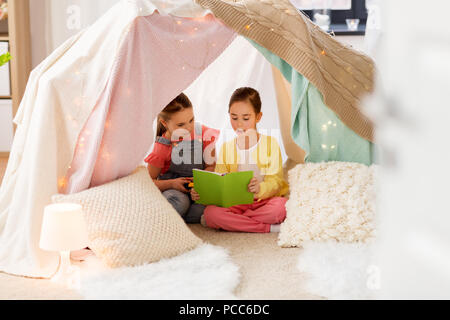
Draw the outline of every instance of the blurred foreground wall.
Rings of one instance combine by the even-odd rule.
[[[409,299],[450,298],[450,27],[449,22],[450,0],[385,0],[381,1],[383,30],[378,49],[378,76],[377,93],[369,102],[369,109],[377,124],[377,141],[383,150],[380,156],[383,166],[379,187],[378,217],[379,221],[379,269],[381,273],[380,298]]]

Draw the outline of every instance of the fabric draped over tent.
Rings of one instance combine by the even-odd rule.
[[[64,43],[32,71],[19,109],[14,121],[17,127],[7,168],[0,191],[0,270],[8,273],[36,277],[49,277],[56,271],[59,261],[58,253],[44,251],[38,248],[44,206],[48,204],[52,195],[58,192],[58,180],[65,175],[73,156],[75,145],[81,130],[106,83],[112,68],[111,54],[118,50],[123,32],[138,14],[138,9],[122,2],[109,11],[91,27],[81,32]],[[84,100],[78,108],[79,96]]]
[[[93,160],[95,167],[83,167],[79,173],[74,175],[74,191],[89,187],[92,177],[97,184],[128,174],[125,169],[133,166],[126,161],[138,154],[142,155],[148,150],[154,137],[150,125],[145,129],[141,126],[136,127],[134,133],[147,134],[146,140],[135,149],[136,140],[128,136],[124,150],[112,149],[122,159],[119,166],[109,167],[110,171],[105,175],[102,165],[108,161],[96,161],[99,150],[110,147],[109,141],[118,138],[107,127],[125,114],[114,106],[117,102],[129,108],[128,117],[133,113],[126,99],[136,94],[125,92],[125,99],[114,95],[117,89],[129,88],[132,83],[148,99],[150,93],[156,94],[149,101],[140,101],[147,104],[149,112],[139,114],[144,119],[125,120],[129,130],[131,121],[138,120],[142,122],[151,119],[168,102],[193,81],[203,69],[219,55],[235,36],[234,32],[215,19],[212,15],[192,18],[186,24],[198,29],[197,40],[192,40],[190,54],[198,56],[199,61],[182,60],[184,64],[167,61],[168,57],[157,50],[141,51],[140,59],[127,59],[126,55],[135,43],[144,46],[143,40],[148,39],[145,33],[148,19],[158,19],[158,15],[152,15],[158,8],[149,1],[134,1],[124,0],[116,5],[94,24],[69,40],[43,61],[32,73],[15,121],[18,126],[11,152],[10,160],[0,190],[0,270],[8,273],[36,277],[49,277],[56,272],[59,261],[58,253],[43,251],[38,247],[44,207],[51,202],[51,196],[69,187],[66,175],[74,158],[75,167],[78,159]],[[163,81],[152,79],[155,90],[128,77],[119,77],[127,72],[142,67],[150,52],[159,63],[165,61],[180,80],[164,78],[164,73],[153,71]],[[160,27],[166,23],[166,36],[174,33],[172,16],[163,16]],[[169,39],[171,47],[176,47],[176,37],[167,38],[163,37],[159,40]],[[147,67],[138,78],[150,77]],[[79,153],[79,149],[84,143],[86,150]],[[97,139],[86,139],[95,133]],[[120,147],[124,147],[125,139],[121,139]],[[211,43],[212,37],[219,37],[215,42]],[[138,111],[142,111],[142,104],[136,107]],[[205,9],[196,13],[208,13]],[[79,156],[84,153],[90,158]],[[120,59],[119,52],[125,56]]]
[[[196,19],[182,18],[175,18],[169,15],[154,14],[146,17],[139,17],[134,21],[118,55],[114,70],[106,88],[79,138],[74,160],[70,167],[66,192],[71,193],[82,191],[89,187],[97,186],[128,174],[136,168],[145,156],[154,140],[152,124],[159,111],[195,80],[226,48],[234,39],[236,34],[218,21],[211,15]]]
[[[50,203],[51,196],[61,191],[72,193],[122,177],[132,172],[145,155],[154,139],[152,123],[157,113],[171,100],[190,85],[226,48],[243,28],[236,32],[236,22],[220,21],[208,12],[217,12],[203,1],[197,1],[202,7],[187,0],[169,2],[144,0],[124,0],[116,5],[94,24],[70,39],[53,53],[33,71],[15,121],[18,126],[5,176],[0,191],[0,270],[8,273],[36,277],[49,277],[57,270],[59,254],[42,251],[38,246],[44,206]],[[323,120],[322,113],[329,117],[334,115],[325,105],[322,100],[352,129],[361,136],[371,137],[371,127],[357,110],[350,119],[347,112],[340,113],[344,98],[329,88],[329,84],[312,87],[306,79],[320,80],[320,68],[309,68],[303,76],[297,65],[299,60],[292,59],[298,52],[298,47],[287,55],[289,65],[280,66],[283,57],[276,59],[277,50],[269,40],[277,41],[277,32],[271,34],[264,42],[260,50],[292,81],[292,112],[300,117],[300,126],[296,116],[291,124],[299,130],[293,136],[295,142],[305,148],[311,158],[326,154],[325,161],[337,156],[316,149],[308,139],[319,140],[312,131],[304,131],[308,121],[316,122],[311,104],[318,104],[319,122]],[[336,54],[343,52],[346,59],[366,70],[372,70],[371,62],[352,50],[330,43]],[[352,106],[363,91],[361,86],[372,86],[368,75],[350,95],[356,98],[346,105]],[[345,79],[335,82],[339,85],[356,83],[345,75]],[[311,28],[300,28],[303,37],[310,37]],[[185,18],[167,15],[165,11],[182,15],[195,15]],[[327,103],[337,96],[338,105]],[[298,95],[302,88],[308,99]],[[309,110],[307,117],[303,117],[305,110]],[[254,6],[258,2],[250,1]]]
[[[292,98],[291,123],[291,135],[296,144],[306,153],[304,161],[306,162],[341,161],[356,162],[371,165],[373,162],[373,144],[359,136],[345,125],[334,112],[325,105],[322,95],[315,86],[283,60],[266,49],[251,41],[256,48],[276,67],[280,70],[282,74],[292,85],[291,94]]]
[[[284,148],[285,148],[288,159],[285,165],[285,169],[289,170],[293,166],[300,163],[304,163],[305,161],[306,152],[302,149],[299,146],[293,139],[291,134],[292,122],[291,116],[292,112],[292,86],[278,69],[272,65],[272,70],[274,86],[276,93],[277,104],[279,116],[279,120]]]

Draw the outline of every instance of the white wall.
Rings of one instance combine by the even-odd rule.
[[[48,19],[48,16],[46,12],[47,8],[46,5],[48,0],[30,0],[30,17],[31,39],[32,61],[32,68],[36,67],[41,61],[43,61],[48,54],[51,53],[50,48],[48,48],[46,33],[47,24],[46,19]]]
[[[410,0],[382,1],[384,20],[383,29],[386,30],[380,43],[378,68],[379,72],[376,95],[371,102],[371,112],[377,123],[376,141],[383,150],[381,160],[383,165],[380,179],[378,197],[378,217],[379,259],[381,275],[381,298],[396,299],[450,299],[450,153],[449,140],[450,104],[449,100],[450,80],[450,29],[448,25],[449,0],[436,0],[427,2],[433,11],[433,19],[424,19],[423,1]]]
[[[33,67],[37,66],[44,58],[71,36],[74,35],[82,29],[92,24],[103,14],[120,0],[30,0],[30,18],[32,45],[32,63]]]
[[[6,100],[0,99],[0,152],[9,152],[12,144],[13,135],[12,116],[12,104],[11,100]]]

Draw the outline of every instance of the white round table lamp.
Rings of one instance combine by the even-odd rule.
[[[75,251],[88,247],[88,236],[85,221],[83,215],[82,206],[77,204],[63,203],[61,204],[53,204],[45,207],[40,240],[39,245],[41,249],[48,251],[60,251],[60,263],[58,271],[52,278],[52,281],[59,282],[70,282],[70,278],[74,270],[70,264],[70,251]]]

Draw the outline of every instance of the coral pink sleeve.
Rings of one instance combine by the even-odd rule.
[[[171,159],[171,146],[166,145],[156,142],[154,145],[153,151],[151,153],[145,160],[145,162],[151,165],[162,169],[166,167],[167,163],[170,163]]]

